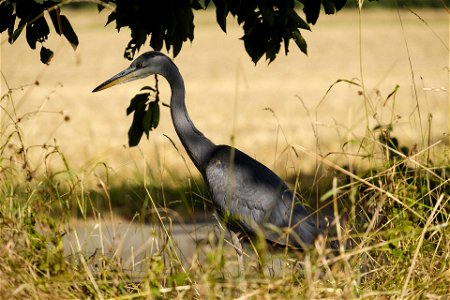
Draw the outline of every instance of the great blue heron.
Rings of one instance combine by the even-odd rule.
[[[185,103],[185,88],[184,81],[177,67],[170,58],[160,52],[152,51],[142,54],[127,68],[95,88],[93,92],[99,91],[110,87],[114,85],[146,77],[153,74],[162,75],[169,83],[171,91],[170,109],[173,123],[178,136],[192,161],[202,175],[207,185],[214,204],[222,218],[235,230],[242,231],[248,235],[255,235],[264,234],[265,239],[273,243],[284,246],[303,247],[311,245],[323,229],[323,224],[317,224],[314,217],[282,180],[273,172],[261,163],[235,148],[225,145],[216,145],[207,138],[195,127],[188,114]]]

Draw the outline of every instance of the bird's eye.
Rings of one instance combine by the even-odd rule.
[[[141,66],[143,66],[141,62],[139,62],[136,64],[136,68],[139,69],[143,67]]]

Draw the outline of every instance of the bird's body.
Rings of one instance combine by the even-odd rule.
[[[267,240],[277,244],[298,247],[312,244],[316,236],[321,233],[321,226],[316,224],[311,213],[301,204],[299,200],[283,181],[273,172],[261,163],[235,148],[225,145],[216,145],[207,138],[195,127],[188,114],[185,104],[185,88],[183,78],[174,63],[164,54],[152,51],[140,55],[128,68],[97,87],[94,91],[102,90],[115,84],[145,77],[152,74],[159,74],[166,78],[170,85],[172,94],[170,103],[172,120],[178,136],[192,161],[202,175],[207,185],[214,204],[221,216],[235,228],[249,234],[253,235],[262,233]]]
[[[203,175],[213,200],[221,212],[229,212],[230,219],[238,224],[247,233],[254,234],[259,230],[263,233],[266,239],[277,244],[284,245],[289,244],[295,246],[301,246],[301,244],[311,244],[320,231],[313,221],[311,214],[303,207],[285,183],[273,172],[261,163],[235,148],[223,144],[215,147],[209,158],[208,163]],[[279,232],[289,228],[294,228],[288,239],[286,235]]]

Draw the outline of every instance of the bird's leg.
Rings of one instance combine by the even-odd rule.
[[[242,244],[239,237],[239,233],[236,233],[232,231],[230,231],[231,238],[233,245],[234,248],[237,254],[238,265],[239,269],[239,274],[237,274],[241,277],[244,277],[245,272],[243,254],[243,249]]]

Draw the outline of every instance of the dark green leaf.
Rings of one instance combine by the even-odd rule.
[[[45,17],[40,17],[32,23],[27,23],[26,30],[26,39],[31,49],[36,49],[36,44],[38,41],[42,43],[43,42],[48,38],[49,30],[48,24],[44,18]]]
[[[160,115],[160,111],[158,102],[154,101],[151,101],[153,102],[150,102],[143,118],[142,123],[143,130],[147,137],[148,139],[149,135],[149,132],[157,127],[159,123]]]
[[[307,54],[307,44],[306,42],[299,31],[297,30],[296,30],[292,33],[293,35],[293,37],[296,43],[299,48],[303,53]]]
[[[237,15],[238,24],[242,24],[244,22],[249,22],[251,23],[255,17],[257,8],[257,4],[256,0],[245,0],[247,1],[242,1],[239,6],[239,9]]]
[[[274,23],[275,16],[274,15],[273,6],[266,3],[266,1],[262,0],[264,1],[260,1],[260,3],[259,7],[263,21],[269,25],[272,26]]]
[[[108,16],[107,23],[106,22],[105,26],[109,24],[117,19],[117,16],[115,11],[111,12]]]
[[[14,31],[15,20],[15,16],[14,16],[12,21],[11,22],[9,27],[8,28],[8,37],[12,36]],[[9,42],[9,39],[8,40]]]
[[[151,127],[152,129],[156,129],[159,124],[160,118],[160,110],[159,103],[156,101],[150,103],[149,108],[152,106],[152,123]]]
[[[0,5],[0,33],[4,31],[9,28],[10,28],[14,26],[15,19],[15,15],[13,13],[14,10],[13,5],[7,2],[1,2]]]
[[[150,41],[150,45],[154,50],[158,50],[158,51],[162,48],[164,40],[164,36],[165,32],[164,32],[161,27],[161,30],[155,31],[152,33]]]
[[[129,106],[127,109],[127,116],[134,111],[132,124],[128,132],[129,146],[132,147],[138,145],[143,134],[145,132],[148,138],[149,131],[153,128],[154,120],[153,114],[154,106],[155,101],[149,103],[147,110],[146,109],[149,98],[150,93],[139,93],[132,98]],[[154,90],[150,87],[146,86],[140,90]],[[159,117],[159,110],[158,112],[158,119]]]
[[[175,12],[172,11],[168,14],[167,19],[167,28],[166,35],[172,38],[176,33],[178,26],[177,16]],[[165,28],[161,26],[160,30],[164,31]]]
[[[102,3],[98,4],[97,5],[98,12],[101,12],[106,6],[109,2],[109,0],[101,0],[99,1]]]
[[[35,28],[33,28],[31,24],[28,24],[26,27],[26,39],[28,44],[31,49],[36,49],[36,43],[38,38],[36,32]]]
[[[141,88],[140,91],[150,90],[151,91],[156,92],[156,89],[150,86],[145,86]]]
[[[140,27],[133,31],[132,32],[132,39],[125,50],[124,57],[130,60],[132,60],[133,59],[135,54],[145,42],[147,38],[147,37],[145,29],[146,28]]]
[[[294,23],[297,28],[299,28],[307,30],[311,30],[309,25],[293,10],[289,10],[287,13],[287,17]]]
[[[317,0],[303,0],[304,6],[303,10],[306,16],[306,20],[308,23],[315,24],[319,16],[320,11],[320,7],[321,1]]]
[[[269,63],[273,61],[278,53],[280,49],[281,45],[281,37],[279,36],[272,36],[272,37],[268,42],[267,44],[265,54],[266,52],[266,59],[269,60]]]
[[[192,0],[191,3],[191,7],[196,10],[205,9],[202,5],[200,1],[198,0]]]
[[[266,48],[265,40],[264,31],[260,25],[257,25],[246,30],[245,26],[244,24],[244,28],[245,34],[243,38],[244,42],[244,45],[247,52],[250,56],[255,64],[257,63],[264,53]]]
[[[129,60],[132,60],[135,54],[138,49],[137,45],[136,44],[132,39],[128,44],[124,52],[124,57]]]
[[[152,112],[149,107],[148,111],[147,109],[142,120],[142,125],[143,131],[146,135],[148,139],[149,137],[149,133],[152,127]]]
[[[192,40],[193,34],[193,30],[192,30],[194,26],[193,21],[193,14],[191,10],[183,6],[179,5],[177,5],[175,11],[177,22],[177,26],[179,33],[179,37],[185,42],[188,38]]]
[[[145,104],[147,101],[150,94],[151,93],[139,93],[141,94],[137,94],[130,100],[130,104],[126,111],[126,114],[129,115],[134,111],[143,111],[145,108]]]
[[[77,46],[78,46],[79,42],[78,38],[69,21],[66,16],[62,15],[60,15],[60,19],[62,31],[62,33],[70,43],[74,50],[76,50]]]
[[[60,16],[60,11],[59,7],[50,11],[49,12],[54,28],[58,35],[61,35],[62,33],[62,26]]]
[[[36,32],[37,39],[39,42],[43,42],[48,39],[48,36],[50,32],[50,29],[44,17],[40,17],[31,24],[32,28],[34,28]]]
[[[53,51],[42,46],[40,52],[40,58],[41,62],[48,65],[53,57]]]
[[[13,1],[16,2],[16,14],[18,18],[23,19],[28,22],[40,15],[43,16],[44,8],[44,7],[33,0],[22,0],[18,1]]]
[[[174,40],[173,41],[173,55],[176,56],[178,55],[181,50],[183,41],[178,37],[176,36]]]
[[[290,33],[288,34],[285,33],[284,38],[283,36],[284,46],[285,54],[287,55],[289,51],[289,46],[290,40],[292,37],[292,35]]]
[[[215,3],[216,9],[216,20],[219,25],[224,32],[226,32],[226,18],[228,14],[227,0],[213,0],[214,5]]]
[[[334,3],[337,11],[341,10],[345,5],[347,0],[334,0]]]
[[[25,27],[26,25],[26,21],[23,19],[21,19],[19,23],[18,28],[15,30],[14,30],[13,34],[9,36],[8,41],[11,44],[13,44],[15,41],[20,35],[22,31]]]
[[[228,0],[228,9],[232,16],[236,16],[238,13],[243,2],[247,2],[249,1],[232,0]]]
[[[140,110],[140,112],[136,111],[133,116],[133,119],[132,124],[128,132],[128,143],[130,147],[133,147],[138,145],[144,132],[142,125],[142,121],[144,116],[144,112]]]
[[[323,4],[324,10],[326,14],[334,14],[336,10],[335,8],[334,1],[335,0],[323,0]]]
[[[261,17],[256,13],[258,12],[254,12],[248,15],[243,27],[244,31],[244,35],[241,39],[244,41],[244,45],[247,52],[252,59],[252,61],[256,64],[265,52],[267,47],[267,36],[268,32],[262,23]]]
[[[37,19],[35,23],[37,27],[39,34],[41,43],[48,39],[48,35],[50,34],[50,29],[46,20],[44,17],[39,17],[41,18]]]

